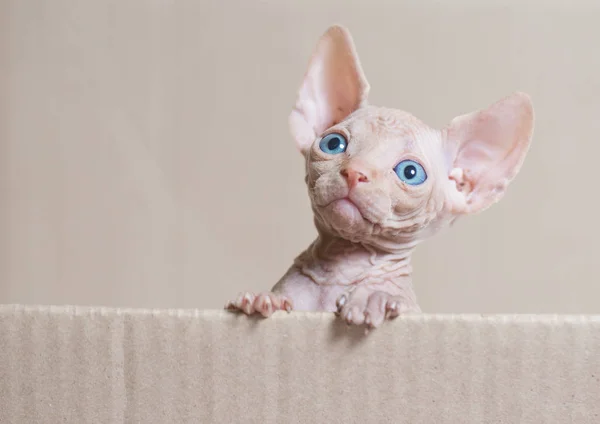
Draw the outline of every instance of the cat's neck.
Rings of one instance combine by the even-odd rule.
[[[343,238],[326,233],[320,232],[311,247],[313,254],[323,259],[332,259],[349,256],[363,256],[369,258],[369,262],[378,263],[382,262],[404,264],[409,266],[414,246],[398,246],[398,248],[391,250],[382,248],[382,247],[364,242],[352,242]]]
[[[412,271],[411,261],[412,247],[390,251],[364,243],[357,243],[320,231],[318,237],[300,256],[296,258],[295,265],[318,284],[341,285],[349,285],[387,281],[410,283]]]

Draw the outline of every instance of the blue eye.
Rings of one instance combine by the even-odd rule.
[[[426,172],[422,166],[418,163],[412,160],[405,160],[396,165],[394,170],[400,179],[404,182],[410,185],[419,185],[425,182],[427,178]]]
[[[331,133],[322,138],[319,144],[319,148],[324,152],[328,154],[339,154],[345,152],[347,147],[347,142],[346,138],[342,135],[338,133]]]

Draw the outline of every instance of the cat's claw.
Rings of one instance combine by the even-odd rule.
[[[345,319],[347,325],[351,325],[353,323],[352,318],[352,311],[350,310],[346,312]]]
[[[399,313],[398,310],[398,302],[394,300],[389,300],[386,302],[385,313],[385,318],[387,319],[391,319],[397,317]]]
[[[293,304],[290,299],[283,295],[275,293],[269,292],[260,293],[256,295],[250,292],[246,292],[241,294],[234,300],[229,302],[225,305],[225,309],[231,311],[243,312],[247,315],[259,314],[265,317],[271,316],[275,311],[282,310],[289,312],[293,311]]]
[[[336,304],[336,314],[339,314],[340,312],[347,300],[347,296],[344,294],[337,299]]]

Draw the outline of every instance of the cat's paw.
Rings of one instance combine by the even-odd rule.
[[[377,328],[386,320],[395,318],[401,314],[419,311],[418,306],[409,301],[404,296],[395,296],[382,291],[376,291],[367,293],[363,290],[357,290],[343,294],[336,300],[337,315],[344,320],[350,325],[360,325],[364,324],[370,328]]]
[[[293,304],[290,298],[283,295],[271,292],[260,293],[256,295],[250,292],[240,293],[236,299],[229,302],[224,306],[226,310],[242,312],[248,315],[259,314],[265,317],[271,316],[275,311],[282,310],[289,312],[293,309]]]

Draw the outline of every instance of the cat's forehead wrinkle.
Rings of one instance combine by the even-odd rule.
[[[402,110],[383,107],[370,106],[360,109],[354,113],[348,121],[348,129],[351,134],[357,134],[367,132],[380,137],[395,137],[414,136],[415,132],[426,127],[421,121],[409,113]]]

